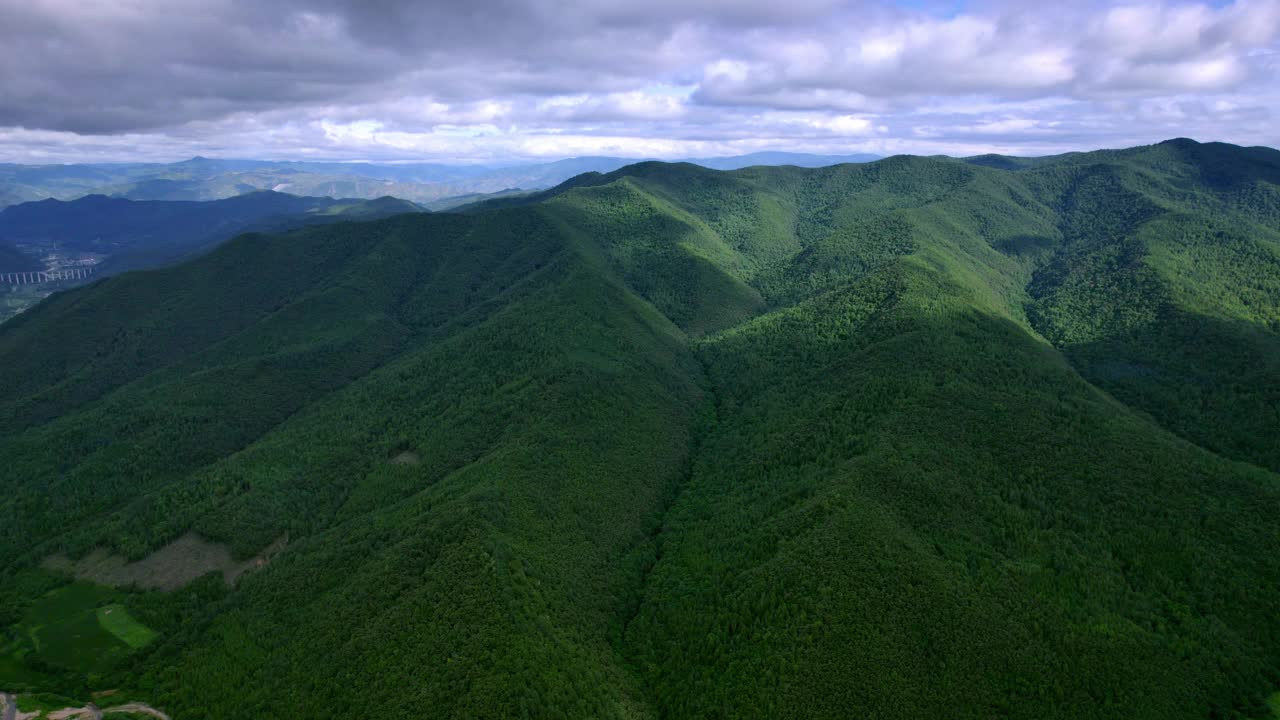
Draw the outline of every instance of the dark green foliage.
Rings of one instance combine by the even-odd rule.
[[[185,717],[328,717],[350,711],[400,718],[741,718],[774,717],[1262,718],[1280,679],[1280,253],[1275,152],[1178,141],[1150,147],[1034,160],[906,158],[812,170],[755,167],[731,173],[653,162],[581,177],[551,192],[490,202],[456,215],[409,216],[240,238],[193,262],[159,272],[131,273],[57,296],[0,329],[0,507],[1,625],[16,629],[68,580],[36,567],[56,551],[79,557],[100,546],[138,560],[192,529],[245,559],[287,536],[285,551],[229,588],[214,574],[171,593],[105,589],[157,638],[88,672],[71,661],[29,659],[13,644],[0,659],[5,682],[78,696],[109,686]]]
[[[0,273],[8,273],[38,271],[43,270],[43,266],[36,259],[0,239]]]

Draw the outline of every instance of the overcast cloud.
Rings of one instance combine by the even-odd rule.
[[[843,2],[835,0],[468,0],[459,3],[385,0],[0,0],[0,161],[176,160],[196,154],[227,157],[464,161],[503,161],[594,154],[654,157],[726,155],[768,149],[819,152],[1011,153],[1034,154],[1149,142],[1176,136],[1280,146],[1280,0],[1116,3],[1072,1],[1052,10],[1040,2]]]

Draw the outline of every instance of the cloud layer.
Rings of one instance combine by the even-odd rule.
[[[1280,0],[1115,3],[1073,2],[1054,9],[1019,1],[970,3],[737,0],[469,0],[465,3],[384,0],[0,0],[0,160],[23,162],[177,158],[192,155],[493,161],[587,154],[642,156],[714,155],[772,149],[842,152],[1036,153],[1136,143],[1180,135],[1253,144],[1279,144],[1274,116],[1280,105]]]

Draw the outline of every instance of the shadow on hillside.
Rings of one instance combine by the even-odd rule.
[[[1157,322],[1092,342],[1061,347],[1064,354],[1082,376],[1121,401],[1150,416],[1164,428],[1203,447],[1233,459],[1249,462],[1280,472],[1280,445],[1274,440],[1280,432],[1280,335],[1258,324],[1184,312],[1167,310]]]

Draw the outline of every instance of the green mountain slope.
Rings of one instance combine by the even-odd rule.
[[[972,717],[1079,718],[1262,717],[1280,679],[1280,463],[1270,440],[1280,428],[1276,152],[1176,141],[1157,146],[1010,163],[903,157],[820,169],[756,167],[729,173],[653,162],[581,177],[547,193],[478,205],[459,215],[419,215],[242,237],[184,266],[121,276],[57,296],[0,328],[0,486],[0,558],[1,686],[82,696],[110,686],[182,717],[328,717],[346,707],[385,717]],[[145,630],[79,654],[55,650],[94,601],[122,608]],[[234,582],[189,553],[191,533],[252,567]],[[139,584],[85,597],[73,574],[104,582],[125,572]]]

